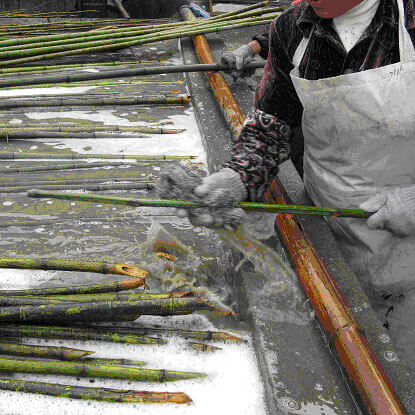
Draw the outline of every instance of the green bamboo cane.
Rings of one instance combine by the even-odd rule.
[[[116,343],[140,345],[163,345],[168,342],[164,339],[145,336],[141,336],[128,334],[121,334],[110,331],[106,332],[98,332],[92,329],[88,329],[73,327],[49,326],[26,325],[22,325],[0,325],[0,334],[3,336],[24,337],[50,339],[83,340],[81,341],[102,341]]]
[[[125,293],[124,291],[120,294],[115,292],[95,294],[59,295],[54,294],[45,296],[39,295],[36,296],[30,295],[2,296],[0,291],[0,306],[40,305],[46,305],[57,304],[61,302],[70,302],[74,303],[81,302],[117,301],[133,301],[165,299],[173,297],[175,298],[192,297],[191,292],[154,293],[142,292]]]
[[[202,343],[192,342],[188,342],[187,345],[190,348],[197,351],[202,352],[214,352],[220,350],[222,350],[222,348],[206,344]]]
[[[87,387],[40,382],[6,379],[0,378],[0,390],[4,390],[47,395],[66,398],[86,400],[92,400],[108,402],[127,403],[170,403],[179,404],[190,403],[191,399],[184,393],[180,392],[154,392],[127,390],[119,390],[104,388],[99,388]]]
[[[129,320],[134,320],[141,315],[175,315],[190,314],[198,310],[219,311],[206,302],[198,298],[171,298],[165,299],[131,301],[104,301],[89,303],[82,303],[62,302],[58,304],[35,306],[30,305],[3,307],[0,308],[0,323],[22,323],[26,322],[35,323],[54,323],[91,322]]]
[[[47,127],[37,126],[36,129],[45,132],[77,133],[115,132],[123,133],[128,132],[133,132],[151,134],[172,134],[184,132],[184,129],[172,129],[161,127],[137,126],[128,126],[106,125],[96,125],[94,126],[84,126],[80,127],[78,126],[74,127],[68,126],[55,126]],[[35,130],[30,127],[19,127],[0,124],[0,135],[4,138],[7,133],[10,137],[14,134],[24,133],[26,131],[30,132]]]
[[[117,70],[94,73],[85,73],[63,74],[49,76],[32,78],[25,78],[0,80],[0,87],[6,87],[36,85],[59,83],[70,83],[93,80],[128,77],[170,73],[198,72],[201,71],[229,71],[229,66],[224,64],[212,63],[213,64],[167,65],[152,67],[143,67],[131,69]],[[263,62],[253,62],[245,66],[247,70],[265,67]]]
[[[130,301],[151,300],[175,298],[180,298],[195,297],[191,291],[186,291],[184,292],[166,292],[160,293],[154,292],[128,292],[100,293],[77,295],[60,295],[54,294],[47,297],[48,299],[60,301],[83,302],[115,301]]]
[[[106,178],[104,177],[87,178],[75,179],[66,179],[64,178],[56,180],[34,180],[24,181],[20,181],[10,180],[6,182],[0,182],[0,188],[5,187],[9,187],[13,184],[13,187],[23,186],[27,186],[31,185],[31,187],[35,186],[52,185],[61,185],[68,184],[66,185],[87,184],[112,182],[116,183],[123,182],[132,182],[145,183],[145,184],[154,182],[154,179],[149,176],[145,177],[112,177],[110,176]]]
[[[40,99],[22,99],[18,100],[14,99],[0,100],[0,108],[32,107],[47,106],[96,106],[143,105],[152,105],[159,104],[166,105],[189,104],[189,96],[181,96],[171,97],[167,96],[139,97],[127,97],[84,98],[69,98],[65,97],[39,100]],[[2,124],[9,129],[11,126]]]
[[[85,261],[77,259],[34,258],[10,258],[0,257],[0,268],[32,269],[53,270],[70,271],[87,272],[103,274],[122,275],[145,279],[148,274],[144,269],[134,266],[121,263],[93,261]]]
[[[25,130],[21,131],[15,130],[0,130],[0,139],[6,140],[7,143],[10,140],[19,140],[42,139],[54,139],[58,138],[63,139],[105,139],[142,138],[146,138],[146,136],[137,135],[142,133],[129,132],[125,133],[101,132],[60,132],[48,131],[48,130],[39,128],[38,130]]]
[[[92,328],[98,331],[113,330],[117,332],[127,334],[144,335],[155,334],[159,335],[176,336],[201,341],[222,341],[239,343],[243,341],[242,338],[226,332],[216,331],[200,331],[176,329],[156,328],[126,325],[110,326],[101,325],[97,326],[87,326],[83,325],[82,327]]]
[[[154,184],[150,183],[143,183],[137,182],[126,184],[122,183],[106,184],[90,184],[68,185],[43,185],[42,188],[46,190],[76,190],[80,189],[94,191],[100,191],[123,190],[144,190],[149,191],[154,188]],[[31,184],[27,186],[7,187],[0,188],[0,193],[20,193],[25,192],[29,190],[33,187]]]
[[[74,68],[92,67],[111,66],[135,66],[140,65],[144,63],[150,63],[153,61],[144,61],[141,60],[137,61],[114,61],[110,62],[88,63],[68,64],[54,65],[32,66],[21,67],[5,68],[0,69],[0,74],[5,75],[12,75],[16,73],[35,72],[43,73],[44,72],[53,71],[61,69]]]
[[[134,278],[122,281],[114,281],[106,283],[93,284],[89,285],[44,288],[34,289],[16,290],[0,290],[0,297],[11,296],[42,296],[70,294],[77,294],[100,293],[123,291],[141,287],[146,284],[145,282],[145,278],[140,277],[138,278]]]
[[[91,162],[89,163],[73,163],[52,165],[34,166],[30,167],[8,168],[0,168],[0,174],[7,174],[22,173],[42,171],[69,170],[87,169],[91,169],[105,167],[133,166],[148,166],[153,164],[151,163],[146,163],[124,162]]]
[[[147,382],[162,382],[201,378],[207,376],[206,374],[194,372],[184,372],[165,370],[158,370],[112,365],[101,365],[89,364],[84,362],[34,360],[23,360],[8,358],[0,358],[0,371],[15,373],[28,373],[57,374],[69,376],[113,378]]]
[[[63,347],[47,346],[40,346],[0,342],[0,355],[9,355],[26,356],[40,358],[47,358],[63,360],[76,360],[88,355],[95,353],[91,351]]]
[[[271,17],[264,18],[253,20],[255,21],[228,25],[218,25],[210,28],[206,28],[191,30],[180,31],[176,32],[172,31],[165,35],[156,36],[152,34],[148,36],[144,35],[127,41],[119,42],[108,41],[92,42],[87,42],[81,45],[69,45],[65,46],[64,51],[56,52],[51,51],[54,47],[47,48],[47,54],[37,54],[39,50],[34,51],[26,50],[25,57],[8,60],[0,61],[0,67],[4,67],[42,60],[87,53],[94,53],[124,48],[167,40],[180,38],[188,36],[192,36],[227,30],[234,30],[241,27],[248,27],[260,25],[271,22]],[[26,56],[30,54],[35,56]]]
[[[197,159],[197,156],[179,155],[175,156],[167,155],[129,155],[121,153],[119,154],[91,154],[81,154],[72,152],[68,153],[47,153],[25,152],[0,152],[0,160],[44,159],[74,160],[77,159],[109,159],[132,160],[159,161],[163,161],[167,160],[172,161]]]
[[[45,197],[50,198],[98,203],[124,205],[135,207],[169,207],[190,209],[194,208],[205,207],[199,203],[191,201],[163,199],[141,199],[123,198],[90,194],[78,194],[70,193],[50,192],[38,190],[32,190],[28,192],[28,197],[43,198]],[[372,213],[357,209],[343,209],[331,207],[319,207],[307,206],[285,205],[247,202],[233,202],[230,206],[243,209],[249,211],[253,211],[273,213],[283,213],[343,217],[368,218]]]

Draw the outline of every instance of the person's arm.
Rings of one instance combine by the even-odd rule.
[[[278,165],[289,158],[291,129],[301,124],[302,113],[303,109],[291,80],[290,73],[292,66],[291,60],[287,53],[287,48],[277,30],[284,30],[284,24],[281,28],[277,19],[271,24],[270,33],[270,51],[261,81],[258,85],[255,98],[255,112],[246,119],[244,126],[232,149],[232,159],[224,165],[239,173],[247,191],[249,201],[257,201],[261,199],[265,191],[278,172]]]

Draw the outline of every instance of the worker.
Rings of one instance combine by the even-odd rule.
[[[374,213],[369,219],[347,218],[327,219],[344,258],[350,265],[370,298],[373,308],[389,331],[401,358],[415,371],[415,145],[414,141],[415,121],[415,0],[306,0],[290,7],[271,22],[269,37],[270,48],[263,76],[257,87],[255,99],[255,111],[246,118],[244,126],[232,149],[232,158],[218,171],[205,177],[192,193],[209,208],[177,211],[179,216],[186,215],[195,226],[234,228],[243,220],[241,214],[229,215],[229,201],[261,201],[264,192],[278,172],[278,165],[290,156],[290,130],[301,125],[304,136],[304,182],[306,190],[315,205],[362,209]]]

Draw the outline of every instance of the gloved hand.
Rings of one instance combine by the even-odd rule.
[[[212,228],[218,228],[223,227],[229,230],[236,229],[246,216],[242,209],[232,207],[232,202],[245,200],[247,193],[245,187],[238,173],[229,168],[224,168],[213,174],[205,177],[198,176],[197,174],[186,166],[179,165],[170,168],[163,171],[159,182],[156,186],[159,196],[163,198],[193,200],[203,205],[203,207],[192,209],[177,209],[176,212],[179,217],[187,217],[194,226],[204,226]]]
[[[401,187],[385,192],[376,195],[360,205],[360,208],[369,212],[377,212],[367,219],[367,225],[369,229],[385,229],[400,237],[415,235],[415,185]]]
[[[227,64],[232,68],[234,68],[239,71],[243,70],[243,66],[249,63],[254,59],[255,53],[253,49],[247,44],[246,44],[233,51],[226,51],[222,52],[221,57],[221,62]]]

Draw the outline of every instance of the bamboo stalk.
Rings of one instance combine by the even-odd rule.
[[[227,332],[183,330],[179,329],[155,328],[147,327],[119,325],[114,327],[110,326],[96,325],[92,326],[88,325],[82,325],[82,327],[89,328],[99,331],[108,331],[112,330],[119,333],[139,335],[147,335],[152,334],[183,337],[183,338],[201,341],[222,341],[239,343],[243,341],[241,338]]]
[[[43,323],[82,322],[115,321],[127,319],[134,320],[141,315],[175,315],[190,314],[198,310],[218,311],[209,304],[201,299],[200,298],[173,298],[157,300],[123,301],[104,301],[88,303],[62,302],[55,304],[36,306],[29,305],[4,307],[0,307],[0,323],[14,323],[18,322]]]
[[[135,126],[102,125],[97,125],[93,126],[36,126],[36,129],[40,131],[40,135],[46,132],[78,133],[114,132],[118,132],[122,133],[129,132],[136,132],[150,134],[171,134],[183,132],[185,129],[171,129],[163,127]],[[20,134],[26,131],[31,132],[37,132],[31,127],[20,127],[0,124],[0,137],[5,138],[6,136],[13,137],[13,134]]]
[[[30,373],[57,374],[69,376],[90,377],[98,377],[124,379],[147,382],[159,382],[174,381],[206,377],[206,374],[194,372],[186,372],[163,370],[158,370],[112,365],[101,365],[91,364],[82,361],[78,362],[62,361],[32,360],[23,360],[8,358],[0,358],[0,371],[15,373]]]
[[[0,188],[13,186],[14,187],[32,185],[30,186],[56,185],[65,185],[88,184],[99,183],[103,184],[107,182],[112,182],[116,183],[123,182],[129,182],[142,183],[146,184],[154,182],[154,178],[149,176],[145,177],[110,177],[97,177],[91,178],[71,179],[45,180],[31,180],[28,178],[31,181],[14,181],[0,182]]]
[[[75,360],[94,353],[95,352],[89,351],[63,347],[47,346],[40,346],[0,342],[0,354],[35,357],[56,359],[63,360]]]
[[[121,153],[119,154],[80,154],[72,152],[68,153],[47,153],[25,152],[0,152],[0,160],[11,160],[34,159],[57,159],[61,160],[90,159],[109,159],[132,160],[158,161],[188,160],[197,158],[197,156],[190,156],[182,155],[184,156],[158,155],[129,155]]]
[[[204,352],[214,352],[220,350],[222,350],[222,348],[202,343],[192,342],[188,342],[187,345],[190,348],[197,351]]]
[[[114,263],[94,261],[87,261],[67,259],[43,258],[0,258],[0,268],[34,269],[70,271],[88,272],[104,274],[125,275],[144,280],[148,275],[147,271],[141,268],[135,266],[119,263]]]
[[[0,297],[13,296],[47,296],[57,294],[63,295],[64,294],[78,294],[99,293],[114,292],[134,289],[139,287],[146,286],[145,277],[133,278],[128,280],[86,285],[45,288],[18,290],[0,290]]]
[[[93,294],[62,295],[54,294],[45,296],[39,295],[35,296],[31,295],[2,296],[0,291],[0,306],[40,305],[46,305],[57,304],[61,302],[69,302],[74,303],[83,302],[116,301],[131,301],[152,300],[174,298],[192,297],[192,292],[153,293],[143,292],[139,292],[125,293],[123,290],[122,295],[116,292]],[[138,332],[133,334],[141,334]]]
[[[90,329],[74,327],[48,326],[26,325],[2,325],[0,327],[0,332],[2,336],[15,336],[53,339],[57,338],[71,340],[96,341],[101,341],[117,343],[141,345],[162,345],[167,343],[165,339],[136,335],[115,333],[110,331],[103,333]]]
[[[53,165],[35,166],[30,167],[8,168],[0,168],[0,174],[23,173],[30,172],[43,171],[66,170],[88,169],[104,167],[133,166],[145,166],[153,164],[151,163],[146,163],[124,162],[93,162],[89,163],[74,163]]]
[[[203,207],[200,203],[189,201],[162,199],[142,199],[124,198],[100,195],[50,192],[39,190],[32,190],[28,192],[28,197],[42,198],[42,197],[98,203],[124,205],[136,207],[165,207],[184,208],[189,209]],[[245,202],[233,202],[231,206],[249,211],[255,211],[273,213],[292,213],[310,215],[317,215],[339,217],[348,217],[365,218],[369,217],[372,213],[357,209],[344,209],[329,207],[299,206]]]
[[[101,388],[85,387],[69,385],[60,385],[62,384],[7,379],[0,378],[0,390],[16,391],[18,392],[42,394],[47,395],[75,399],[104,401],[107,402],[126,402],[131,403],[135,402],[144,403],[170,403],[179,404],[190,403],[191,399],[184,393],[180,392],[154,392],[127,390],[117,390],[105,388]]]
[[[10,99],[0,100],[0,108],[32,107],[47,106],[85,106],[136,105],[150,105],[159,104],[166,105],[189,104],[189,96],[182,96],[170,97],[166,96],[138,97],[115,97],[93,98],[67,98],[65,97],[41,100],[37,99]],[[8,125],[4,127],[10,128],[11,126]]]
[[[101,184],[59,185],[45,185],[41,186],[45,189],[56,190],[77,190],[79,189],[97,191],[124,190],[152,190],[155,186],[151,183],[142,183],[138,182],[136,183],[124,184],[120,183],[108,184]],[[0,193],[21,193],[29,190],[33,186],[27,185],[29,186],[10,187],[6,187],[0,188]]]

